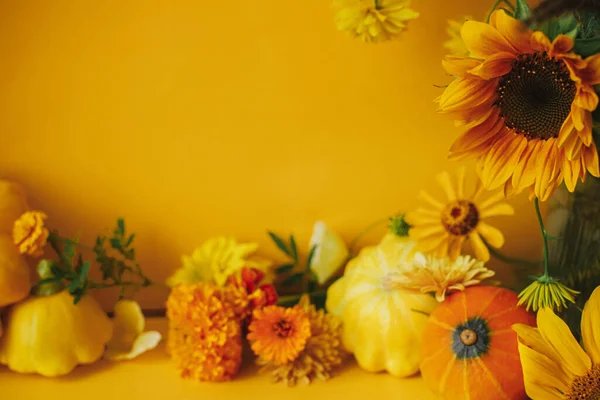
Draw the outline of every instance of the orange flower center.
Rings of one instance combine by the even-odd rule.
[[[569,72],[564,62],[550,57],[544,51],[530,54],[521,54],[513,63],[511,71],[499,79],[497,90],[497,99],[495,105],[500,108],[505,125],[528,138],[545,140],[558,137],[561,127],[568,116],[577,91],[576,84],[571,80]]]
[[[281,319],[281,320],[273,325],[273,330],[276,335],[281,338],[285,338],[289,337],[292,333],[293,329],[292,324],[288,321],[284,319]]]
[[[566,395],[566,399],[571,400],[595,400],[600,398],[600,366],[594,364],[587,374],[588,375],[576,377],[571,386],[568,393]]]
[[[457,236],[465,236],[474,230],[479,221],[479,213],[477,208],[474,203],[464,200],[458,200],[448,204],[441,213],[441,222],[449,234]]]

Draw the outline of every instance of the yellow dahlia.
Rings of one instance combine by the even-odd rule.
[[[334,368],[342,364],[346,354],[342,344],[342,326],[339,318],[322,310],[316,310],[315,306],[310,304],[309,297],[305,294],[296,307],[302,310],[307,314],[310,321],[310,336],[307,340],[304,348],[295,359],[285,364],[279,364],[260,358],[256,361],[261,367],[261,373],[269,374],[274,382],[280,381],[292,387],[298,383],[308,384],[315,379],[324,381],[330,378]]]
[[[461,29],[465,22],[472,19],[470,16],[464,16],[461,21],[452,20],[448,20],[447,35],[448,33],[449,39],[443,43],[444,49],[447,49],[451,55],[456,56],[466,57],[470,56],[470,52],[461,36]]]
[[[518,345],[523,372],[526,392],[528,396],[534,400],[550,400],[555,399],[578,400],[595,400],[600,398],[600,288],[596,288],[584,307],[581,324],[583,350],[565,323],[548,308],[540,309],[537,315],[537,328],[530,327],[520,324],[512,325],[518,336]]]
[[[438,258],[417,253],[413,261],[402,265],[401,271],[387,276],[383,284],[389,288],[397,287],[402,289],[424,293],[434,293],[437,301],[442,302],[448,294],[457,291],[461,291],[470,286],[478,285],[482,281],[495,275],[495,272],[484,267],[484,263],[468,256],[460,256],[453,261],[446,257]]]
[[[408,21],[413,20],[419,17],[419,13],[411,9],[409,0],[337,0],[335,3],[339,9],[337,12],[337,26],[339,30],[348,32],[352,36],[357,37],[368,43],[377,43],[386,41],[397,37],[406,29]]]
[[[213,284],[181,284],[172,289],[167,302],[167,315],[169,322],[167,345],[167,351],[177,364],[182,376],[201,381],[226,381],[232,379],[238,372],[242,359],[242,334],[241,323],[235,306],[224,299],[224,292]]]
[[[600,83],[600,54],[584,59],[572,52],[574,40],[561,34],[552,42],[541,32],[533,32],[501,10],[492,13],[489,24],[467,20],[461,30],[461,35],[472,57],[447,56],[443,64],[448,73],[457,77],[446,89],[439,99],[439,112],[454,115],[467,130],[451,146],[451,158],[458,159],[473,157],[478,159],[477,168],[485,187],[490,190],[503,187],[507,195],[530,188],[531,194],[543,201],[547,200],[555,189],[564,181],[569,190],[573,191],[579,178],[584,181],[587,171],[598,177],[600,173],[597,149],[592,137],[592,112],[599,103],[593,86]]]
[[[270,362],[272,361],[279,365],[285,364],[295,359],[305,347],[307,339],[310,335],[310,321],[305,311],[297,307],[287,308],[273,305],[260,309],[254,310],[252,321],[249,326],[249,332],[247,338],[251,343],[251,347],[255,354],[265,361]]]
[[[413,212],[407,213],[405,219],[411,226],[409,233],[410,238],[416,241],[420,250],[425,253],[431,253],[439,258],[447,256],[455,260],[460,254],[465,242],[469,241],[474,250],[477,259],[486,262],[490,257],[489,251],[483,239],[492,247],[499,248],[504,245],[504,237],[501,231],[485,222],[486,219],[493,216],[514,214],[513,208],[503,201],[503,194],[499,193],[484,200],[480,199],[483,189],[480,183],[472,196],[465,196],[465,169],[460,169],[458,177],[458,184],[456,188],[452,185],[449,173],[443,172],[437,176],[437,180],[443,188],[447,196],[447,202],[439,202],[425,192],[421,192],[420,197],[430,205],[433,209],[420,208]]]

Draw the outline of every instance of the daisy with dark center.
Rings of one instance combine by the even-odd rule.
[[[566,35],[560,35],[552,42],[541,32],[532,32],[501,9],[492,14],[489,24],[467,20],[460,33],[472,57],[447,56],[443,63],[447,72],[456,77],[439,99],[439,112],[453,114],[467,130],[451,146],[451,158],[458,159],[474,157],[478,159],[477,169],[486,189],[504,188],[507,195],[529,188],[534,196],[543,201],[547,200],[556,188],[564,181],[570,192],[574,190],[578,180],[584,180],[588,171],[597,178],[600,174],[597,149],[592,136],[592,113],[598,105],[598,97],[592,87],[600,83],[600,54],[584,59],[572,52],[574,41]]]
[[[446,192],[447,202],[439,202],[423,191],[420,197],[429,203],[433,209],[420,208],[406,215],[406,222],[410,225],[409,236],[418,243],[419,249],[425,253],[431,253],[440,258],[448,256],[453,260],[459,256],[465,242],[469,242],[474,250],[477,260],[488,261],[490,257],[490,253],[484,240],[491,246],[498,248],[502,247],[504,243],[504,236],[497,228],[493,227],[485,222],[489,217],[501,215],[510,215],[515,214],[513,208],[503,201],[504,195],[500,193],[485,200],[481,199],[483,187],[479,184],[472,196],[465,195],[465,169],[460,169],[456,189],[452,184],[449,173],[445,172],[438,175],[437,180]]]
[[[305,311],[297,307],[291,308],[285,308],[277,306],[269,306],[262,309],[258,309],[254,311],[252,321],[249,326],[249,332],[247,338],[251,343],[251,347],[255,354],[265,361],[273,361],[280,366],[289,362],[295,360],[306,345],[307,340],[311,334],[309,318]]]

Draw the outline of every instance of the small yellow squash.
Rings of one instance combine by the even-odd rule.
[[[326,307],[328,311],[340,317],[343,323],[343,342],[345,347],[354,354],[359,365],[364,369],[371,372],[386,371],[397,377],[406,377],[418,372],[421,359],[421,335],[428,319],[427,314],[431,313],[438,304],[431,295],[409,293],[393,287],[386,283],[388,278],[399,272],[401,263],[408,261],[414,256],[415,243],[404,237],[388,234],[379,245],[365,248],[361,251],[359,255],[348,263],[343,276],[328,289]]]
[[[6,365],[12,370],[19,373],[37,373],[50,378],[70,373],[77,365],[93,363],[102,357],[106,343],[112,338],[112,323],[96,301],[91,296],[84,296],[77,305],[73,304],[73,298],[66,290],[47,296],[34,296],[14,305],[8,310],[5,320],[5,333],[0,339],[0,363]]]

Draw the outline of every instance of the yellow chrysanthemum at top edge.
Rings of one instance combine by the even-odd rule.
[[[489,217],[514,214],[514,209],[504,201],[504,193],[498,193],[486,199],[482,199],[483,188],[480,181],[473,195],[467,196],[465,192],[465,169],[461,168],[458,175],[458,182],[456,187],[452,184],[450,176],[446,171],[437,176],[437,180],[444,190],[448,199],[444,202],[440,202],[425,192],[421,192],[420,198],[427,202],[430,208],[421,208],[406,214],[405,220],[411,225],[409,232],[410,238],[416,241],[420,250],[424,253],[430,253],[440,258],[447,256],[455,260],[462,252],[463,245],[469,241],[477,259],[486,262],[490,259],[490,252],[485,242],[496,249],[502,247],[504,243],[504,237],[501,231],[485,222]]]
[[[183,255],[182,260],[183,266],[177,270],[167,281],[167,284],[172,287],[178,284],[187,283],[213,282],[222,287],[227,281],[228,277],[239,273],[245,267],[258,269],[264,272],[268,272],[272,262],[255,257],[254,254],[258,248],[258,244],[254,243],[239,243],[235,238],[229,237],[215,237],[207,240],[199,247],[193,251],[191,256]]]
[[[410,1],[406,0],[338,0],[334,3],[337,9],[336,18],[338,30],[348,32],[351,36],[356,37],[367,43],[378,43],[390,40],[398,37],[407,27],[408,22],[419,17],[419,13],[410,8]]]
[[[584,350],[579,344],[570,331],[567,325],[549,308],[540,309],[537,315],[537,328],[519,324],[512,326],[518,336],[518,345],[523,371],[526,392],[528,396],[534,400],[552,400],[599,399],[600,393],[600,288],[596,288],[584,307],[581,324],[582,339]]]
[[[552,42],[541,32],[534,32],[500,9],[491,14],[490,24],[467,20],[461,30],[461,35],[472,57],[447,56],[442,64],[449,74],[456,77],[439,98],[439,111],[453,116],[466,130],[454,143],[450,150],[452,159],[476,158],[478,172],[487,190],[502,188],[508,196],[528,188],[532,195],[544,202],[564,180],[569,191],[574,191],[578,180],[584,180],[587,172],[600,178],[598,152],[592,136],[592,113],[598,105],[598,97],[594,90],[594,85],[600,84],[600,53],[584,60],[572,51],[575,42],[567,36],[561,34]]]

